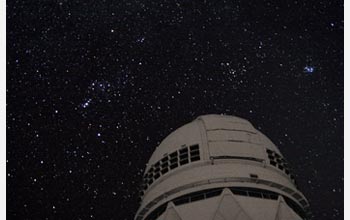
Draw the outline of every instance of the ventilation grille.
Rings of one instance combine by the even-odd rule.
[[[272,150],[268,149],[266,149],[266,152],[268,155],[270,165],[271,165],[279,169],[289,176],[295,184],[295,178],[293,174],[292,174],[288,164],[284,158],[276,152]]]
[[[168,172],[177,168],[177,167],[185,165],[191,162],[199,161],[200,159],[199,145],[197,144],[189,147],[185,146],[184,146],[180,149],[176,151],[164,156],[161,160],[158,161],[153,165],[151,167],[148,171],[144,176],[144,181],[142,187],[141,195],[142,197],[144,193],[152,183],[156,181],[160,176],[164,175]]]

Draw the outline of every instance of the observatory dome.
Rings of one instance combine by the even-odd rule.
[[[229,193],[241,198],[244,194],[248,197],[267,197],[271,200],[283,200],[292,211],[301,219],[305,218],[309,205],[303,194],[297,188],[293,174],[286,160],[272,141],[259,131],[248,121],[239,117],[219,115],[204,115],[179,128],[166,137],[156,149],[152,155],[146,167],[141,194],[142,201],[135,218],[137,220],[143,219],[147,220],[156,219],[164,214],[169,205],[175,206],[182,210],[182,216],[186,216],[192,209],[180,204],[201,204],[194,201],[204,201],[202,205],[215,209],[217,205],[203,204],[210,202],[209,198]],[[249,207],[251,203],[259,204],[257,206],[263,208],[259,211],[250,211],[251,219],[260,219],[262,210],[272,205],[262,199],[246,202]],[[206,219],[205,212],[199,219]],[[197,219],[192,216],[184,219]],[[207,208],[208,216],[212,215]],[[244,201],[240,206],[244,208]],[[270,215],[266,212],[263,216]]]

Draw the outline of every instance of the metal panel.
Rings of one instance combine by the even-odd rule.
[[[259,146],[253,144],[241,142],[210,142],[209,145],[210,152],[210,156],[214,157],[219,156],[232,156],[251,157],[255,158],[264,159],[264,155],[262,154]]]

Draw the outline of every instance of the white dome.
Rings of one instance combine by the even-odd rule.
[[[264,135],[253,127],[251,123],[244,119],[238,117],[218,115],[205,115],[177,129],[162,141],[151,157],[145,171],[142,202],[135,219],[143,219],[151,213],[155,212],[160,205],[191,193],[216,188],[231,187],[247,187],[274,192],[297,204],[301,209],[306,210],[308,206],[306,199],[296,188],[295,182],[287,163],[276,146]]]
[[[235,116],[217,115],[205,115],[199,117],[193,121],[177,129],[165,138],[156,149],[150,159],[146,171],[150,168],[151,165],[162,159],[165,154],[169,154],[177,150],[182,146],[190,146],[196,144],[206,153],[202,159],[205,160],[210,160],[210,156],[215,156],[219,154],[238,156],[237,155],[255,155],[262,159],[266,159],[266,154],[254,149],[261,149],[261,146],[271,149],[281,154],[276,146],[263,134],[254,128],[250,122],[244,119]]]

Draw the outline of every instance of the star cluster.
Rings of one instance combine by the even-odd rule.
[[[312,219],[327,220],[343,218],[343,1],[184,1],[106,0],[100,1],[80,0],[28,1],[14,0],[7,2],[7,215],[9,219],[71,219],[132,219],[138,207],[138,192],[145,165],[155,148],[171,131],[203,114],[215,113],[240,116],[249,120],[278,146],[294,168],[299,186],[311,203]]]

